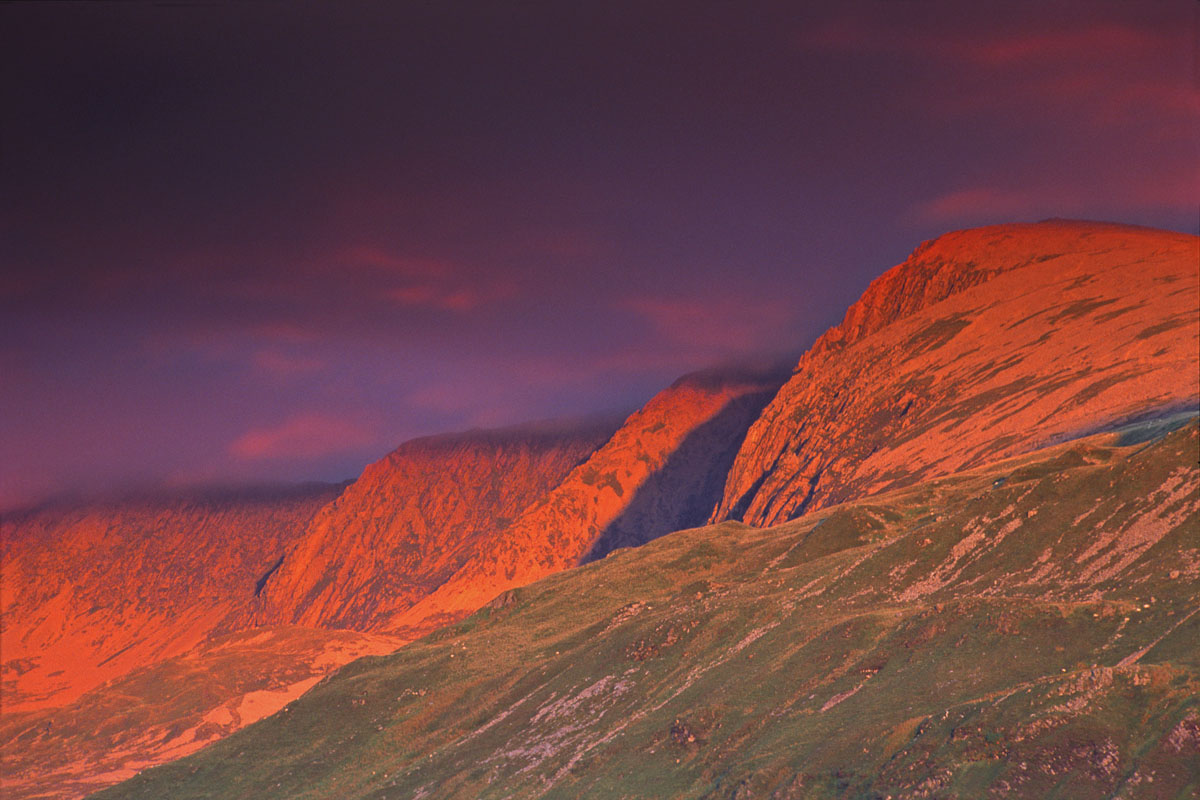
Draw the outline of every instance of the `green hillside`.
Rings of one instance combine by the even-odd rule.
[[[1175,431],[1097,435],[977,470],[829,509],[768,530],[731,523],[677,533],[504,595],[468,619],[385,656],[357,660],[275,715],[199,752],[94,795],[98,798],[782,798],[1020,797],[1035,798],[1186,798],[1200,794],[1200,456],[1197,424],[1193,420]]]

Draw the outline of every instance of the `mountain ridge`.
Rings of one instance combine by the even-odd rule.
[[[217,563],[237,564],[236,601],[222,600],[216,588],[170,622],[188,630],[168,631],[173,600],[115,593],[85,638],[113,628],[134,639],[156,633],[167,647],[122,650],[86,688],[88,701],[68,692],[15,718],[6,710],[4,747],[33,740],[72,786],[98,787],[87,772],[145,765],[231,733],[243,724],[239,702],[245,693],[268,692],[277,700],[324,672],[299,673],[305,654],[378,652],[431,633],[433,641],[482,607],[502,616],[535,585],[557,586],[577,572],[622,562],[636,548],[678,530],[717,525],[700,536],[722,552],[717,531],[743,540],[754,528],[824,520],[833,506],[860,509],[798,549],[808,553],[839,530],[864,547],[887,521],[868,508],[870,500],[993,465],[1117,424],[1196,408],[1200,394],[1200,279],[1191,265],[1200,258],[1200,238],[1107,223],[1049,221],[957,231],[921,244],[910,257],[872,282],[859,301],[790,368],[730,367],[684,375],[624,420],[534,423],[493,431],[475,430],[410,440],[374,463],[331,498],[284,519],[258,547],[216,554]],[[134,668],[145,666],[156,675],[210,675],[215,694],[181,704],[139,695],[124,741],[138,742],[120,761],[101,758],[95,744],[35,727],[86,713],[85,707],[151,690]],[[188,571],[195,554],[177,538],[156,557],[130,551],[100,558],[85,571],[92,584],[161,561],[165,574]],[[214,637],[233,636],[254,660],[257,684],[234,687],[214,671],[228,668],[228,658],[212,656]],[[60,628],[79,598],[63,590],[37,601]],[[37,757],[23,762],[25,787],[47,787]],[[126,643],[118,637],[107,650],[78,649],[88,669]],[[283,643],[274,655],[253,644],[256,630]],[[64,767],[65,743],[92,754]],[[17,537],[11,518],[1,537],[6,556]],[[6,692],[26,664],[6,662]],[[11,636],[11,586],[4,601],[6,646]],[[129,631],[151,606],[156,623]],[[646,653],[661,646],[656,633],[646,636]],[[1166,430],[1174,422],[1163,420],[1137,430]],[[170,732],[168,749],[149,741]],[[121,526],[105,523],[97,542]]]
[[[1119,226],[1053,222],[989,227],[952,233],[921,246],[912,257],[877,279],[839,325],[827,332],[800,360],[791,378],[752,427],[731,469],[722,501],[712,520],[741,519],[756,525],[778,523],[807,510],[897,485],[897,481],[928,477],[1045,444],[1075,428],[1115,423],[1153,406],[1200,403],[1196,375],[1200,325],[1195,314],[1200,292],[1193,264],[1200,255],[1197,237]],[[905,302],[891,302],[898,287],[907,287],[915,277],[931,279],[931,287]]]
[[[265,798],[666,797],[808,799],[859,797],[1177,798],[1200,788],[1200,614],[1193,599],[1200,584],[1200,431],[1193,416],[1138,443],[1114,433],[1097,435],[811,513],[801,519],[762,529],[731,521],[673,534],[517,590],[509,598],[386,656],[354,662],[275,715],[201,752],[94,795],[97,800],[170,796],[185,800],[239,793]]]
[[[600,448],[564,478],[562,483],[503,530],[494,548],[474,553],[444,585],[397,617],[388,631],[415,636],[473,611],[507,590],[604,554],[613,547],[636,545],[686,525],[685,520],[703,521],[704,516],[694,512],[696,504],[716,504],[721,485],[711,485],[715,475],[723,474],[722,460],[731,457],[754,417],[775,392],[783,377],[775,368],[762,372],[722,374],[706,372],[685,376],[647,402]],[[642,491],[649,491],[650,502],[636,502]],[[686,465],[672,458],[686,451]]]
[[[263,601],[268,618],[294,624],[374,630],[442,584],[472,551],[485,546],[503,524],[551,489],[579,463],[610,438],[620,423],[605,417],[577,423],[539,423],[485,431],[480,430],[420,438],[402,444],[385,457],[367,466],[355,484],[319,513],[264,586]]]

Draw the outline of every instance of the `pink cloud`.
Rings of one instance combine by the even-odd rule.
[[[801,32],[796,41],[801,48],[851,54],[881,54],[931,64],[941,70],[946,90],[935,93],[919,82],[914,86],[922,92],[921,101],[935,98],[929,111],[952,114],[990,110],[1032,109],[1033,119],[1085,116],[1098,125],[1121,123],[1143,124],[1150,117],[1171,136],[1194,139],[1200,104],[1189,70],[1177,63],[1195,50],[1187,29],[1153,29],[1115,21],[1100,21],[1089,25],[1018,32],[969,28],[909,28],[851,14]],[[1004,74],[1004,81],[995,80],[997,71]],[[913,100],[901,99],[911,107]]]
[[[345,278],[361,292],[384,297],[402,306],[453,312],[464,312],[512,297],[516,289],[509,284],[478,279],[481,270],[449,261],[408,255],[376,246],[355,245],[336,251],[328,260],[350,270],[355,276]]]
[[[402,306],[461,313],[473,310],[482,306],[504,301],[516,294],[515,287],[505,282],[495,281],[474,286],[464,285],[447,282],[438,283],[432,282],[414,283],[385,291],[386,297]]]
[[[476,290],[467,288],[442,288],[427,284],[417,284],[390,290],[386,294],[389,298],[404,306],[423,307],[456,312],[470,311],[488,301],[484,294]]]
[[[1146,55],[1187,41],[1187,32],[1151,30],[1111,21],[1067,28],[1012,32],[1001,30],[978,30],[978,26],[960,29],[898,26],[878,19],[848,15],[805,30],[795,39],[801,47],[825,51],[855,53],[870,52],[931,58],[985,66],[1010,66],[1041,62],[1085,59],[1106,62]]]
[[[1166,44],[1162,35],[1129,26],[1112,23],[1099,23],[1090,26],[1065,30],[1032,32],[1012,34],[973,35],[935,40],[940,55],[953,60],[970,62],[984,66],[1008,66],[1069,60],[1093,60],[1111,63],[1114,59],[1137,58],[1150,53]]]
[[[259,337],[268,341],[295,345],[312,343],[320,338],[318,334],[310,329],[294,321],[282,320],[259,324],[251,331]]]
[[[376,436],[372,426],[340,418],[311,413],[296,415],[275,426],[248,431],[229,445],[229,453],[239,460],[252,461],[287,459],[313,459],[352,451],[375,442]]]
[[[1013,219],[1028,219],[1034,216],[1069,216],[1086,212],[1106,204],[1114,208],[1143,210],[1194,210],[1196,201],[1195,187],[1200,184],[1200,166],[1187,162],[1173,169],[1166,164],[1151,174],[1131,174],[1108,180],[1102,191],[1094,187],[1048,183],[1040,176],[1031,174],[1023,185],[1014,185],[1011,176],[995,183],[967,187],[943,193],[915,207],[909,217],[925,223],[950,224],[987,221],[1009,221]]]
[[[301,354],[289,353],[276,349],[264,349],[256,352],[251,359],[253,365],[256,369],[276,377],[287,378],[311,374],[324,370],[328,363],[324,359]]]
[[[621,302],[620,307],[645,319],[662,338],[691,352],[718,357],[735,352],[773,347],[792,319],[792,307],[781,301],[728,297],[716,299],[692,298],[630,297]]]
[[[290,321],[273,321],[243,326],[201,326],[191,330],[147,335],[142,343],[145,352],[156,359],[197,358],[246,366],[279,377],[315,372],[327,366],[325,360],[305,352],[320,344],[321,335],[298,323]]]
[[[413,277],[443,277],[459,271],[451,264],[444,261],[398,254],[380,247],[359,245],[345,248],[335,254],[334,260],[349,267],[372,270]]]
[[[915,209],[915,217],[923,222],[948,223],[960,221],[993,218],[1001,219],[1024,218],[1034,209],[1052,207],[1062,214],[1076,213],[1083,204],[1082,198],[1057,190],[1042,191],[1032,190],[1009,190],[992,187],[982,186],[952,191],[938,196]]]

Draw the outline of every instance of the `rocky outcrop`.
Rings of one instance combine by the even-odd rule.
[[[907,260],[875,280],[840,325],[826,333],[799,362],[792,377],[751,428],[733,464],[715,520],[738,519],[757,525],[775,524],[822,507],[981,464],[1166,408],[1194,406],[1200,396],[1197,374],[1200,332],[1197,264],[1200,240],[1193,236],[1119,225],[1049,221],[1037,224],[996,226],[953,233],[922,245]]]
[[[617,418],[574,422],[547,423],[416,439],[402,445],[383,459],[367,467],[359,480],[320,513],[261,591],[267,615],[292,624],[374,630],[439,587],[476,552],[489,552],[499,531],[546,494],[610,437],[619,424]]]
[[[3,615],[3,704],[6,713],[62,705],[103,682],[136,668],[183,653],[210,635],[249,625],[254,614],[256,582],[299,536],[313,515],[343,488],[323,485],[304,488],[180,494],[173,496],[138,497],[7,514],[0,518],[3,576],[0,582],[0,609]]]
[[[777,390],[784,376],[772,368],[760,371],[704,372],[684,377],[635,412],[604,446],[571,472],[560,485],[526,511],[485,547],[478,548],[439,589],[394,619],[388,630],[412,636],[472,612],[505,590],[531,582],[549,574],[598,558],[617,548],[635,546],[672,531],[701,524],[715,509],[727,469],[749,426]]]

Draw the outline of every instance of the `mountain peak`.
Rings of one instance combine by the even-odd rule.
[[[828,332],[801,358],[793,376],[752,427],[732,467],[723,500],[714,519],[735,518],[761,525],[781,522],[817,508],[1026,451],[1079,430],[1197,401],[1197,309],[1200,299],[1196,268],[1199,241],[1195,236],[1128,226],[1068,221],[993,226],[950,233],[919,246],[910,257],[875,280],[837,326]]]
[[[908,258],[871,282],[859,300],[850,306],[841,323],[822,335],[812,349],[816,352],[847,346],[878,331],[896,321],[1006,273],[1025,268],[1056,269],[1055,259],[1099,252],[1150,252],[1168,243],[1195,242],[1195,237],[1132,225],[1076,220],[1050,219],[1035,223],[1013,223],[952,231],[916,246]]]

